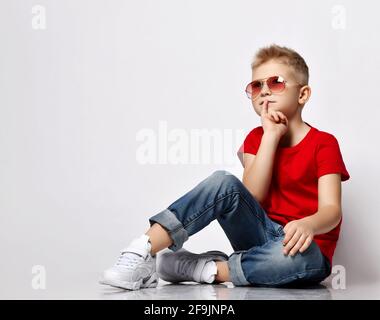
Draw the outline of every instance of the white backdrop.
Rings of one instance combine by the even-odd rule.
[[[378,122],[380,117],[376,74],[380,66],[380,47],[376,30],[380,29],[378,14],[380,6],[376,1],[285,1],[158,0],[130,1],[88,0],[22,1],[0,0],[0,298],[40,297],[42,291],[33,289],[33,266],[41,266],[46,272],[45,296],[54,297],[65,292],[71,298],[81,290],[97,290],[97,274],[113,264],[121,249],[133,238],[147,230],[149,217],[159,212],[217,169],[226,169],[241,178],[243,169],[235,154],[245,135],[260,122],[243,90],[251,78],[250,63],[257,48],[273,43],[288,46],[299,52],[309,65],[312,96],[303,113],[303,119],[320,130],[332,133],[337,137],[351,179],[343,183],[343,225],[333,264],[345,266],[348,287],[356,283],[375,283],[380,281],[379,218]],[[184,248],[197,252],[218,249],[230,254],[233,250],[219,225],[215,222],[189,239]],[[204,161],[190,161],[192,132],[199,133],[202,129],[222,136],[222,143],[202,153],[211,156]],[[152,162],[143,164],[141,136],[154,138],[150,148]],[[73,290],[72,284],[88,276],[92,287]],[[180,148],[181,162],[177,164],[174,146]],[[222,161],[213,158],[213,154],[222,155]]]

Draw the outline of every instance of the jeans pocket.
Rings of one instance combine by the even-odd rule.
[[[280,224],[276,222],[269,218],[271,226],[270,227],[272,230],[272,232],[275,236],[280,237],[284,236],[285,234],[285,232],[283,230],[283,226]]]
[[[285,232],[283,230],[283,226],[279,225],[279,227],[277,229],[277,233],[279,237],[281,237],[285,235]]]

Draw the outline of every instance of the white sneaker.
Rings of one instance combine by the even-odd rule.
[[[156,271],[156,255],[152,256],[150,252],[151,247],[148,236],[144,234],[141,237],[134,239],[128,247],[122,250],[118,259],[114,266],[104,271],[103,276],[99,281],[102,284],[110,285],[116,287],[131,290],[137,290],[141,288],[153,288],[157,286],[158,282],[158,277]]]

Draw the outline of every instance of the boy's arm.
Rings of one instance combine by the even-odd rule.
[[[280,137],[274,134],[264,132],[261,141],[260,146],[257,152],[256,156],[248,157],[244,157],[244,169],[242,182],[260,204],[264,201],[268,191],[272,177],[272,171],[275,154],[280,138]]]
[[[311,223],[315,235],[327,233],[338,225],[341,219],[342,212],[341,209],[341,174],[328,174],[319,178],[318,183],[318,211],[314,214],[304,219],[307,220]]]
[[[298,251],[302,252],[306,250],[311,243],[315,235],[327,233],[338,225],[342,217],[341,202],[341,174],[328,174],[319,178],[318,183],[318,211],[314,214],[298,220],[294,220],[288,223],[284,228],[285,235],[284,244],[285,246],[283,253],[293,255]]]

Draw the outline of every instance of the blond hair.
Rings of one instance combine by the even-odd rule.
[[[309,70],[307,65],[305,61],[302,56],[292,49],[282,46],[272,44],[272,45],[265,47],[259,49],[256,54],[251,64],[252,71],[256,68],[265,63],[271,60],[276,60],[289,66],[294,69],[295,75],[302,85],[307,85],[309,81]]]

